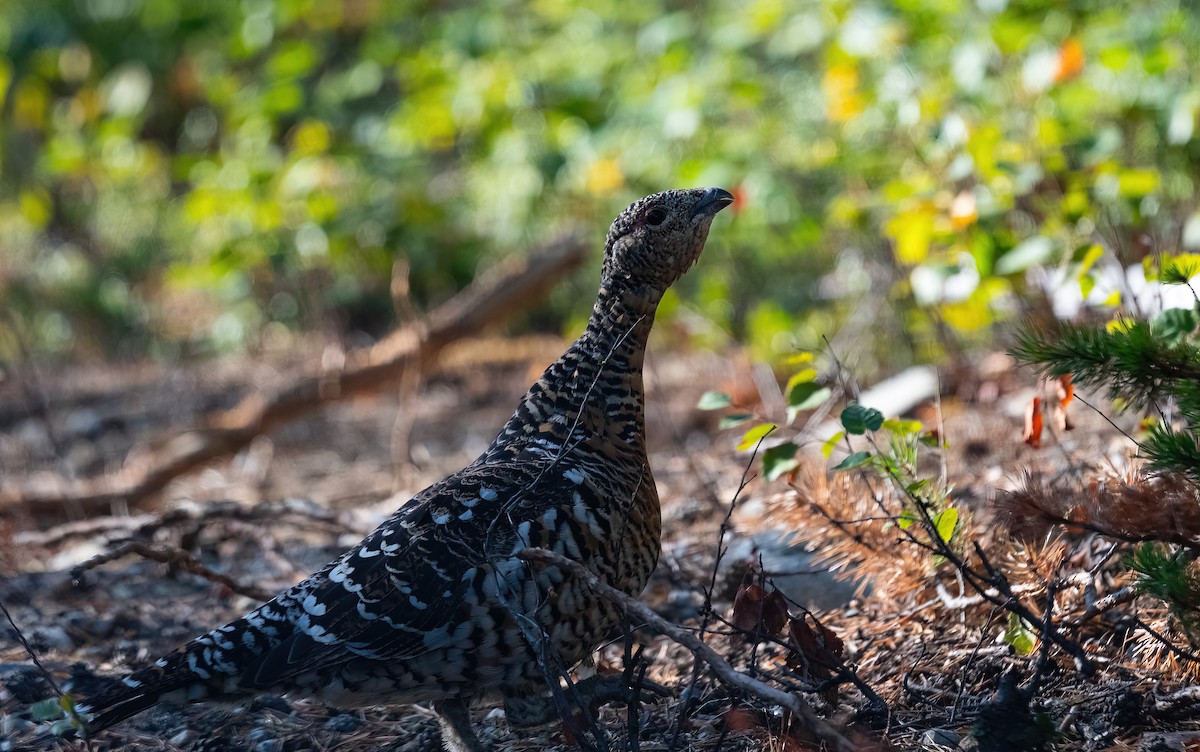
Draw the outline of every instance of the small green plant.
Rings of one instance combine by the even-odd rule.
[[[77,710],[74,700],[70,694],[64,693],[56,697],[47,699],[33,704],[30,708],[31,717],[34,722],[50,722],[50,732],[55,736],[64,736],[70,733],[85,735],[87,718]]]
[[[840,418],[843,430],[830,437],[822,448],[827,458],[838,445],[850,436],[865,436],[871,449],[853,451],[833,467],[834,471],[847,471],[862,468],[872,469],[881,477],[893,483],[900,490],[905,501],[902,511],[896,518],[896,526],[907,531],[915,524],[923,523],[930,534],[943,544],[949,545],[959,527],[959,512],[949,501],[950,487],[932,479],[921,477],[917,465],[921,447],[936,447],[940,441],[935,434],[925,431],[922,422],[914,420],[886,419],[878,410],[853,403],[842,410]],[[886,448],[880,446],[879,436],[887,437]],[[935,566],[943,561],[942,556],[934,555]]]
[[[818,382],[819,373],[812,365],[814,359],[812,352],[801,352],[791,358],[790,363],[801,368],[789,378],[784,390],[787,406],[786,426],[793,424],[800,413],[814,409],[825,403],[832,396],[832,390]],[[754,449],[767,437],[781,427],[774,423],[765,421],[751,412],[739,410],[722,416],[718,427],[723,430],[756,420],[760,420],[744,432],[737,446],[739,452]],[[799,465],[796,455],[800,446],[789,440],[766,448],[762,453],[762,463],[764,474],[768,480],[775,480],[795,470]],[[729,394],[716,391],[708,391],[702,395],[697,405],[698,409],[711,411],[737,407]]]
[[[1200,298],[1191,282],[1200,272],[1200,255],[1182,254],[1149,260],[1146,274],[1166,285],[1188,286],[1195,300],[1193,307],[1167,309],[1148,319],[1123,315],[1104,325],[1057,324],[1047,327],[1028,326],[1019,332],[1011,354],[1048,376],[1070,375],[1077,386],[1104,388],[1117,407],[1145,412],[1150,429],[1139,445],[1139,453],[1153,472],[1165,476],[1183,478],[1200,487]],[[1136,574],[1136,588],[1142,593],[1165,602],[1173,619],[1193,643],[1200,634],[1200,574],[1195,565],[1197,547],[1152,540],[1136,548],[1125,562]],[[1164,495],[1161,503],[1194,505],[1198,498],[1194,495]]]
[[[1172,615],[1192,644],[1200,643],[1200,579],[1196,575],[1196,555],[1194,551],[1152,543],[1143,543],[1126,557],[1126,565],[1136,574],[1135,585],[1138,591],[1162,601],[1167,604]]]

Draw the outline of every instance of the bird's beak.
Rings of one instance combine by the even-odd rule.
[[[714,215],[722,209],[734,202],[734,196],[726,190],[719,188],[711,187],[705,189],[703,194],[694,206],[692,211],[693,217],[705,214]]]

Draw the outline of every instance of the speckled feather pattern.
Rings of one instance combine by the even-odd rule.
[[[81,709],[97,715],[88,728],[93,733],[159,702],[213,699],[269,690],[317,696],[332,702],[395,703],[495,695],[520,697],[547,692],[547,648],[565,668],[576,664],[617,627],[620,616],[613,606],[553,567],[534,567],[514,557],[525,546],[543,547],[566,555],[633,596],[641,592],[656,565],[661,541],[659,502],[644,445],[642,362],[655,309],[664,292],[699,257],[713,216],[732,199],[718,188],[658,193],[635,202],[614,221],[607,237],[600,289],[586,331],[532,386],[489,448],[473,464],[420,492],[359,544],[322,569],[244,617],[211,632],[122,681],[115,689],[85,700]]]

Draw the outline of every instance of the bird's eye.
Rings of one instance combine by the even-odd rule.
[[[646,223],[651,226],[659,226],[667,219],[667,211],[661,207],[655,207],[648,212],[646,216]]]

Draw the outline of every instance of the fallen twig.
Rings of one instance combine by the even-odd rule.
[[[178,548],[154,547],[134,540],[122,544],[109,551],[93,557],[71,569],[72,580],[80,580],[85,572],[96,567],[123,557],[128,554],[136,554],[148,559],[177,567],[215,583],[225,586],[234,592],[263,602],[271,600],[275,594],[251,585],[241,583],[226,575],[214,571],[199,561],[189,553]]]
[[[636,616],[651,628],[689,649],[711,667],[719,678],[728,684],[768,702],[781,706],[803,721],[807,729],[819,737],[828,749],[844,752],[854,752],[856,746],[815,713],[809,704],[798,695],[778,689],[736,670],[712,648],[685,629],[667,621],[643,603],[603,581],[581,564],[557,553],[542,548],[527,548],[518,553],[519,559],[559,567],[584,581],[598,594],[610,599],[629,615]]]
[[[1135,600],[1140,594],[1133,586],[1126,586],[1099,599],[1078,616],[1068,621],[1069,625],[1075,627],[1080,626],[1096,616],[1110,610],[1115,607]]]
[[[107,478],[76,482],[51,492],[13,491],[0,493],[0,516],[25,515],[60,518],[70,509],[87,514],[104,513],[117,502],[133,507],[162,490],[172,480],[210,461],[239,451],[255,438],[332,401],[375,389],[399,379],[408,367],[425,368],[447,345],[527,307],[546,293],[556,282],[583,262],[587,248],[577,239],[566,239],[529,258],[504,264],[484,275],[417,324],[398,329],[376,345],[349,353],[340,369],[304,375],[273,394],[255,394],[244,399],[239,405],[206,421],[207,425],[177,437],[162,451]]]
[[[283,520],[292,524],[311,522],[323,525],[344,525],[331,511],[306,499],[284,498],[266,501],[250,506],[227,500],[201,504],[184,503],[161,512],[136,515],[98,517],[60,524],[45,531],[23,531],[13,535],[13,543],[18,546],[50,546],[59,545],[76,538],[86,538],[91,540],[140,538],[146,539],[159,530],[187,526],[196,528],[223,520],[254,522]]]

